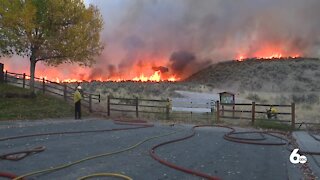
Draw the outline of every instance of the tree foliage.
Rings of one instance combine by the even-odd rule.
[[[102,17],[97,7],[91,5],[88,7],[85,6],[82,0],[0,0],[0,56],[11,56],[15,54],[21,56],[30,58],[30,73],[33,80],[36,61],[43,61],[50,65],[57,65],[63,63],[77,63],[83,65],[91,65],[94,61],[94,57],[100,54],[103,47],[100,41],[100,34],[103,24]]]

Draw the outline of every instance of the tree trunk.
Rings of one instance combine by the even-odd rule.
[[[34,80],[35,74],[36,60],[35,59],[31,57],[30,60],[30,89],[32,94],[34,95],[35,93],[35,87],[34,89],[35,82]]]

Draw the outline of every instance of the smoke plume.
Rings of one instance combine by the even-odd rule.
[[[92,0],[91,2],[101,8],[105,21],[104,39],[108,45],[105,51],[111,58],[105,58],[105,63],[113,63],[118,71],[127,71],[140,61],[140,63],[155,63],[159,59],[166,64],[161,64],[180,74],[186,74],[190,72],[184,72],[185,67],[194,62],[202,62],[206,59],[217,61],[233,59],[242,54],[252,57],[262,54],[266,49],[270,51],[281,51],[284,55],[296,53],[302,56],[310,56],[319,57],[320,35],[320,21],[318,21],[320,4],[319,0],[241,0],[201,0],[197,1],[191,0],[122,0],[115,2]]]
[[[138,72],[151,73],[155,71],[154,67],[166,67],[170,69],[165,73],[178,74],[185,78],[198,69],[208,64],[208,59],[212,62],[234,59],[241,55],[248,57],[267,56],[272,52],[280,52],[285,56],[292,56],[296,54],[301,56],[320,57],[320,37],[320,0],[314,0],[223,0],[121,0],[113,1],[89,0],[101,10],[105,23],[105,27],[102,33],[102,39],[105,43],[105,48],[101,56],[97,59],[97,63],[89,74],[90,78],[99,76],[106,77],[130,75],[131,77],[136,76]]]

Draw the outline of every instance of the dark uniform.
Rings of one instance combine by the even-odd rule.
[[[80,92],[81,88],[81,86],[78,86],[74,94],[75,111],[75,119],[81,119],[81,102],[82,96]]]

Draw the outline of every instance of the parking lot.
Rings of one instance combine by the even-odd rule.
[[[40,171],[61,166],[70,165],[56,170],[31,175],[25,178],[42,179],[76,179],[94,173],[118,173],[136,179],[203,179],[201,177],[186,173],[162,164],[150,156],[150,149],[160,143],[184,137],[192,134],[192,125],[178,124],[171,126],[167,124],[154,123],[154,126],[135,129],[123,129],[134,127],[138,125],[125,125],[115,124],[114,121],[96,118],[75,121],[70,119],[58,120],[0,122],[0,155],[42,146],[46,147],[44,151],[32,154],[18,161],[0,160],[0,171],[10,173],[20,176],[33,172]],[[269,146],[238,143],[225,140],[222,136],[231,130],[219,127],[200,127],[195,129],[195,136],[184,140],[158,147],[154,152],[160,158],[177,166],[186,168],[219,179],[301,179],[302,175],[299,165],[293,165],[289,160],[290,153],[285,146]],[[66,134],[57,134],[10,139],[8,137],[32,134],[60,132],[89,131],[87,130],[102,130],[98,132],[93,132]],[[270,136],[264,141],[269,142],[282,142],[282,140]],[[244,137],[259,138],[258,134],[249,134]],[[237,131],[250,131],[253,129],[236,128]]]

